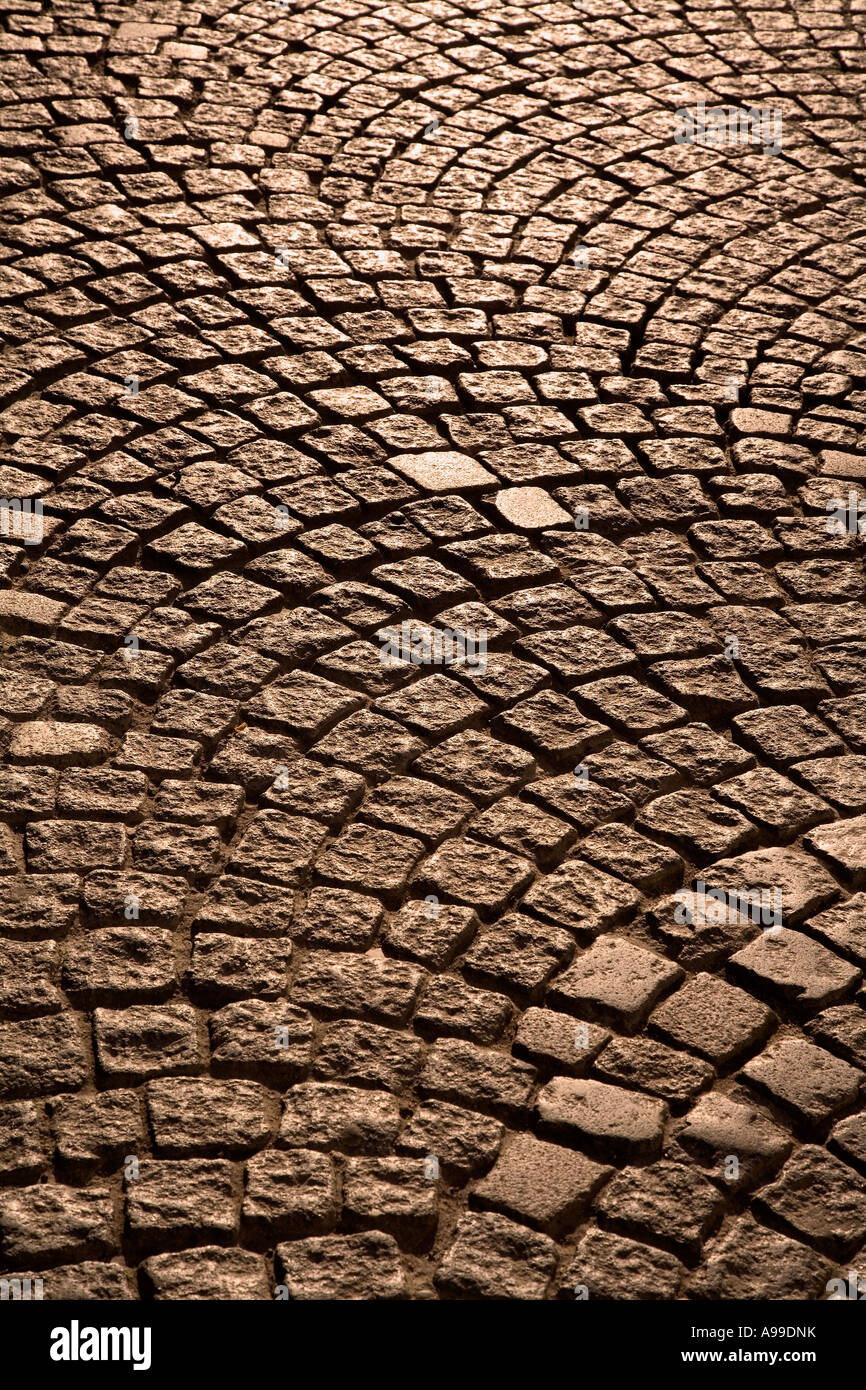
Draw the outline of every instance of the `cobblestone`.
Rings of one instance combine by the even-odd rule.
[[[204,0],[199,7],[28,3],[0,17],[0,969],[0,1270],[41,1277],[47,1299],[574,1299],[820,1299],[835,1261],[857,1258],[866,1240],[863,1074],[866,1069],[866,750],[864,316],[863,14],[856,8],[741,11],[569,0],[553,5]],[[675,136],[683,110],[778,109],[780,148]]]

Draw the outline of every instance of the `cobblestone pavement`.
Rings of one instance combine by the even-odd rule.
[[[839,1271],[866,1267],[866,989],[866,635],[860,521],[866,489],[866,6],[765,0],[747,9],[666,0],[506,4],[477,0],[148,3],[7,0],[0,39],[0,428],[0,737],[0,1264],[5,1278],[42,1277],[46,1298],[575,1298],[819,1298]]]

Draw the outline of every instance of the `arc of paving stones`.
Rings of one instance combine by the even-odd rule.
[[[862,15],[842,6],[774,4],[746,12],[667,3],[539,4],[209,1],[193,6],[10,6],[1,18],[0,515],[0,1261],[5,1279],[41,1278],[47,1298],[820,1298],[866,1243],[863,968],[866,957],[866,738],[862,547],[866,246]],[[463,664],[428,664],[458,633],[476,644]]]

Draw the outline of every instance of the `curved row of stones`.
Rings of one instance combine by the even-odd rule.
[[[864,10],[832,0],[735,8],[660,0],[511,5],[472,0],[124,4],[8,0],[0,34],[0,574],[0,1253],[5,1295],[29,1275],[50,1298],[820,1298],[866,1244],[866,992],[866,651],[861,519],[866,508],[866,129],[863,122]],[[458,665],[441,660],[454,636],[473,639]],[[706,134],[722,112],[726,145]]]

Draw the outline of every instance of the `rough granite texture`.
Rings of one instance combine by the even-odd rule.
[[[49,1299],[815,1299],[866,1259],[866,630],[863,561],[866,498],[866,9],[836,0],[761,0],[746,9],[672,0],[273,0],[119,4],[9,0],[0,24],[0,1273],[41,1278]]]

